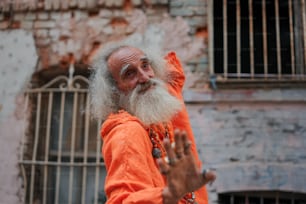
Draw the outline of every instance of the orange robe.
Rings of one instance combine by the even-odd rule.
[[[122,110],[115,114],[111,114],[102,125],[101,131],[101,135],[103,139],[103,147],[102,151],[107,172],[105,184],[105,189],[108,204],[163,204],[162,191],[166,185],[166,181],[164,177],[160,172],[155,160],[152,155],[152,145],[148,133],[148,128],[144,126],[137,118]],[[171,80],[168,86],[169,92],[183,101],[182,90],[185,79],[183,69],[175,53],[171,52],[165,58],[168,63],[168,69]],[[201,163],[198,156],[194,139],[185,105],[183,110],[173,118],[170,128],[170,133],[173,137],[173,129],[176,128],[186,131],[192,143],[191,149],[200,169]],[[197,204],[208,204],[207,192],[204,186],[195,192]],[[178,203],[182,204],[185,203],[183,200]]]

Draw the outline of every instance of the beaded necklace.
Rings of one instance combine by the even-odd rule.
[[[169,139],[171,144],[175,143],[174,142],[173,134],[172,136],[169,132],[169,126],[166,124],[162,124],[160,125],[152,125],[148,128],[149,136],[153,146],[152,149],[152,155],[155,159],[160,158],[165,158],[167,157],[167,153],[163,145],[163,142],[162,142],[164,138],[168,138]],[[185,204],[197,204],[197,202],[195,200],[195,196],[194,192],[189,192],[191,193],[187,193],[183,198],[185,200]]]

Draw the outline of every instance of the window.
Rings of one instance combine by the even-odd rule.
[[[281,192],[236,192],[234,193],[225,193],[219,194],[219,204],[306,204],[306,195],[304,194],[295,193]]]
[[[87,78],[79,75],[72,77],[71,73],[69,77],[62,75],[57,77],[40,87],[30,89],[26,91],[26,97],[30,105],[30,125],[29,132],[23,143],[23,154],[21,160],[21,166],[23,171],[25,184],[26,194],[25,203],[62,204],[104,203],[105,196],[103,190],[105,171],[103,160],[101,156],[101,141],[99,133],[100,125],[91,120],[89,113],[88,82]]]
[[[305,81],[306,77],[305,59],[306,47],[305,42],[306,38],[305,34],[306,30],[305,8],[304,1],[282,0],[217,0],[213,1],[209,1],[210,19],[210,73],[216,77],[220,81],[241,81],[245,80],[286,81]]]

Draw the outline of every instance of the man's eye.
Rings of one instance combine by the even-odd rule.
[[[149,67],[149,63],[144,63],[143,65],[142,63],[142,68],[147,69]]]
[[[125,77],[128,77],[126,78],[131,77],[132,77],[135,72],[133,71],[128,71],[125,73]]]

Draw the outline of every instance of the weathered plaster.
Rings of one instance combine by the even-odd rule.
[[[293,98],[290,102],[282,103],[276,102],[272,100],[268,102],[259,99],[247,102],[231,101],[228,97],[229,101],[211,101],[206,103],[188,104],[188,109],[200,156],[206,167],[215,168],[218,177],[215,183],[209,187],[211,198],[211,204],[217,201],[216,193],[236,191],[259,190],[278,190],[300,192],[306,193],[306,185],[305,181],[306,175],[306,106],[305,102],[295,101]],[[301,94],[300,99],[306,96]]]
[[[15,30],[13,31],[4,31],[0,32],[0,57],[1,63],[0,67],[1,73],[0,87],[1,95],[0,124],[1,141],[0,144],[0,185],[0,203],[7,204],[17,204],[22,202],[23,195],[22,188],[22,181],[18,164],[21,140],[25,133],[27,126],[25,110],[25,102],[23,96],[23,92],[27,83],[28,83],[31,75],[34,71],[35,65],[37,58],[33,37],[30,33],[20,30]]]
[[[99,43],[102,48],[104,44],[111,41],[116,41],[128,38],[133,38],[134,35],[142,35],[142,38],[153,45],[158,44],[165,53],[171,51],[176,51],[183,63],[199,56],[203,53],[205,46],[202,38],[193,38],[189,35],[190,27],[185,19],[179,17],[173,18],[165,14],[160,17],[159,21],[150,23],[148,15],[139,9],[135,9],[131,12],[119,10],[111,12],[106,16],[104,16],[105,11],[101,9],[99,15],[88,18],[80,18],[80,12],[72,18],[68,18],[66,14],[71,15],[71,12],[62,13],[57,16],[54,21],[54,26],[50,28],[48,32],[44,32],[46,22],[41,22],[38,29],[35,33],[36,44],[45,44],[44,48],[38,50],[41,58],[40,64],[40,68],[44,68],[56,64],[70,54],[73,54],[76,61],[88,63],[85,58],[87,57],[90,59],[95,43]]]

